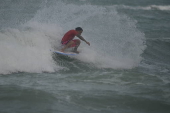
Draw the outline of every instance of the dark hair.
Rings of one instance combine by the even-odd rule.
[[[84,30],[80,27],[75,28],[76,31],[82,31]]]

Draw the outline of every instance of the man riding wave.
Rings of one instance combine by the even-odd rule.
[[[90,43],[85,40],[81,35],[81,34],[83,31],[84,30],[80,27],[76,27],[78,28],[75,28],[75,30],[70,30],[66,33],[65,34],[62,39],[61,42],[62,46],[63,45],[65,46],[59,51],[63,52],[68,48],[73,47],[74,47],[74,48],[73,52],[78,53],[80,52],[78,51],[77,50],[77,49],[79,46],[81,42],[82,41],[78,40],[80,39],[85,42],[90,46]],[[76,35],[79,39],[74,39],[74,38]]]

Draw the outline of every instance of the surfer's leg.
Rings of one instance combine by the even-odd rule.
[[[64,48],[61,49],[61,52],[64,52],[67,48],[72,47],[70,46],[74,44],[74,41],[71,41],[67,43],[64,47]]]
[[[81,42],[79,39],[74,39],[76,40],[73,40],[75,45],[74,48],[73,52],[79,53],[77,50]]]

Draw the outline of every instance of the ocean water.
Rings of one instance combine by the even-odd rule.
[[[0,113],[170,113],[170,23],[170,0],[1,0],[0,3]],[[80,54],[72,57],[64,56],[52,53],[50,50],[56,50],[60,48],[60,41],[65,32],[79,26],[84,29],[82,36],[92,44],[89,46],[82,42],[79,48]]]

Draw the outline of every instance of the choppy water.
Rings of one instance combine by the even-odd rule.
[[[122,0],[37,0],[2,0],[0,3],[0,64],[0,113],[90,113],[170,113],[170,51],[170,35],[169,31],[170,27],[170,2],[167,0],[132,0],[130,1]],[[79,49],[81,53],[77,56],[73,57],[64,56],[51,53],[50,49],[56,49],[60,47],[60,41],[65,32],[78,26],[84,29],[82,36],[91,43],[91,47],[82,42]]]

